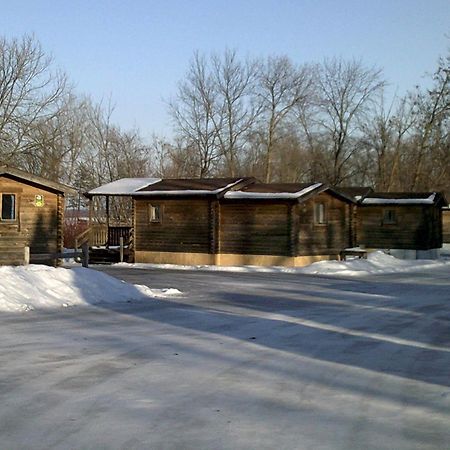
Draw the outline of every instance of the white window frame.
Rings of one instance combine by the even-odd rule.
[[[162,205],[158,204],[149,204],[149,222],[152,223],[162,223]]]
[[[326,206],[324,202],[319,202],[314,204],[314,220],[315,224],[320,225],[324,225],[327,223],[326,210]]]

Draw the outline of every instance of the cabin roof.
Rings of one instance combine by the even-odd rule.
[[[0,165],[0,176],[5,175],[20,181],[27,181],[30,183],[61,193],[72,194],[76,194],[77,191],[73,188],[64,184],[57,182],[51,181],[42,177],[26,172],[16,168],[11,167],[7,165]]]
[[[244,183],[252,183],[256,180],[252,178],[211,178],[207,179],[164,179],[135,191],[134,195],[145,196],[166,196],[219,195],[226,191]]]
[[[89,191],[84,195],[88,197],[103,195],[110,196],[130,196],[140,189],[144,188],[148,186],[161,181],[161,178],[124,178],[105,184]]]
[[[214,196],[227,199],[251,199],[255,200],[272,199],[306,199],[325,190],[347,202],[354,202],[353,197],[341,192],[322,183],[261,183],[253,177],[235,178],[227,178],[210,178],[198,179],[192,178],[171,179],[149,178],[125,178],[103,185],[84,194],[89,198],[96,195],[146,197],[179,197],[202,196]]]
[[[297,199],[324,186],[322,183],[285,183],[281,184],[263,183],[253,183],[236,190],[228,191],[224,196],[225,199]]]
[[[372,192],[359,202],[363,205],[433,205],[444,206],[447,202],[442,194],[435,192],[414,192],[410,193],[400,192],[391,192],[387,193],[379,192]]]
[[[340,187],[334,188],[338,191],[347,196],[352,198],[356,201],[359,201],[374,192],[373,188],[372,188],[368,186],[350,186],[346,187]]]
[[[315,195],[325,191],[348,202],[354,202],[352,197],[349,197],[323,183],[261,183],[257,182],[248,185],[236,190],[229,190],[224,196],[225,199],[236,200],[246,199],[250,200],[279,199],[284,199],[305,200]]]

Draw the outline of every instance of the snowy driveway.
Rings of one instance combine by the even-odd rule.
[[[448,266],[412,273],[350,279],[278,273],[241,273],[130,269],[115,266],[98,269],[125,280],[158,288],[172,287],[184,292],[179,297],[120,305],[76,307],[50,312],[0,313],[0,448],[5,449],[333,449],[448,449],[450,440],[450,276]]]

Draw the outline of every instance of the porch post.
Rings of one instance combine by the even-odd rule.
[[[108,195],[106,197],[106,218],[107,234],[106,247],[109,248],[109,236],[110,218],[110,199]]]
[[[91,228],[92,224],[93,207],[94,197],[91,196],[89,199],[89,212],[88,227]]]

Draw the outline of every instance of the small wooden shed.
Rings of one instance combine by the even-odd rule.
[[[72,188],[8,166],[0,166],[0,265],[19,265],[25,263],[25,247],[29,247],[30,255],[30,262],[40,262],[51,264],[56,263],[55,259],[44,260],[37,255],[61,252],[63,245],[63,222],[65,193],[76,193]]]
[[[341,251],[351,244],[351,199],[320,183],[296,184],[263,184],[252,178],[220,179],[201,179],[162,180],[134,192],[134,254],[136,262],[235,265],[245,264],[302,266],[318,260],[338,258]]]
[[[388,249],[397,251],[395,255],[407,257],[432,257],[437,255],[437,249],[441,248],[443,240],[442,225],[442,207],[447,203],[442,194],[436,192],[416,193],[383,193],[373,192],[361,199],[358,204],[357,219],[357,244],[371,248]]]

